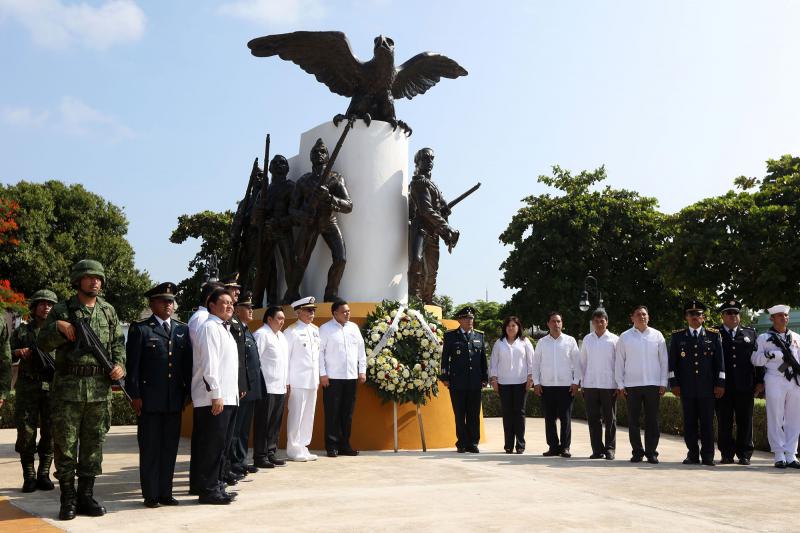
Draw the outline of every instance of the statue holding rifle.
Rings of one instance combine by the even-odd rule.
[[[408,275],[409,287],[409,294],[418,298],[425,304],[432,303],[435,291],[439,260],[439,238],[447,244],[449,252],[457,244],[460,233],[449,225],[448,220],[452,207],[478,189],[479,183],[448,204],[438,188],[433,182],[431,176],[435,154],[431,148],[423,148],[417,152],[414,158],[415,172],[409,187],[409,271]]]

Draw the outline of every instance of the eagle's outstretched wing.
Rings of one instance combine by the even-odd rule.
[[[361,82],[363,74],[362,63],[355,57],[344,33],[331,31],[312,32],[308,31],[300,31],[291,33],[272,35],[254,39],[247,43],[253,55],[259,57],[267,57],[277,55],[282,59],[294,62],[305,71],[315,76],[317,80],[329,87],[331,91],[345,97],[352,97]]]
[[[397,68],[396,77],[392,87],[392,93],[395,98],[405,97],[411,99],[418,94],[422,94],[435,85],[443,77],[454,79],[469,73],[455,61],[443,55],[429,52],[423,52],[413,57]]]

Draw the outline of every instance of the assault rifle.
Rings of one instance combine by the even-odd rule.
[[[110,375],[115,366],[97,335],[90,325],[87,319],[77,319],[74,324],[77,336],[77,346],[82,347],[90,351],[108,376]],[[133,400],[127,391],[124,384],[124,379],[120,379],[112,382],[117,385],[125,395],[129,401]]]
[[[55,370],[55,362],[53,357],[49,353],[45,352],[38,347],[34,341],[29,347],[33,355],[36,356],[42,370],[45,381],[52,381]]]

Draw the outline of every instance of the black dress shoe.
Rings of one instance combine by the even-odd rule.
[[[515,453],[518,454],[523,454],[525,450],[525,448],[516,448]]]
[[[160,505],[158,499],[154,498],[145,498],[144,501],[144,505],[149,508],[158,508]]]
[[[787,467],[786,462],[782,460],[774,462],[774,466],[775,468],[784,469]]]
[[[476,446],[471,446],[466,448],[466,451],[470,453],[480,453],[480,451],[478,447]]]
[[[651,456],[647,456],[647,462],[651,464],[659,464],[659,460],[658,460],[657,456],[653,455],[649,455]]]
[[[254,465],[246,465],[245,468],[248,473],[256,473],[260,470]]]
[[[738,462],[739,465],[750,465],[751,463],[751,462],[750,458],[744,457],[745,458],[740,458]]]
[[[607,460],[614,460],[615,458],[615,453],[611,451],[606,451],[604,454],[604,458]]]
[[[220,494],[213,494],[209,495],[201,495],[198,500],[198,503],[202,504],[215,505],[226,505],[230,504],[232,500]]]
[[[457,448],[457,453],[465,453],[466,450],[464,448],[458,447]]]
[[[560,455],[560,451],[555,449],[550,449],[546,451],[541,454],[546,457],[551,457]]]
[[[635,454],[630,458],[630,462],[634,463],[638,463],[642,462],[644,456],[643,455]]]
[[[733,457],[722,457],[720,463],[721,464],[732,464],[735,462],[734,461]]]
[[[158,499],[158,502],[162,505],[171,506],[175,506],[179,505],[179,501],[173,497],[171,496],[167,496],[169,497],[163,497]]]
[[[513,449],[511,448],[504,448],[505,453],[507,454],[511,454],[513,453]]]
[[[589,459],[600,459],[605,457],[604,453],[594,453],[589,456]]]
[[[795,459],[794,461],[787,463],[786,467],[796,469],[800,469],[800,461],[796,460]]]
[[[270,460],[261,459],[258,459],[254,460],[254,467],[261,469],[275,468],[273,467],[276,466],[269,461]]]
[[[571,452],[570,454],[569,450],[563,450],[560,454],[561,457],[564,458],[571,458]]]
[[[358,450],[350,449],[344,449],[346,450],[342,450],[338,451],[339,455],[348,456],[356,456],[360,455]]]
[[[684,466],[685,465],[695,465],[700,464],[700,462],[699,458],[696,458],[687,456],[683,461]]]
[[[223,481],[229,486],[233,486],[239,483],[238,482],[238,481],[232,473],[227,474],[223,476]]]
[[[268,457],[268,461],[272,466],[273,467],[281,467],[286,466],[286,461],[281,459],[279,459],[274,455],[269,455]],[[270,468],[272,467],[268,467],[266,468]]]
[[[713,459],[703,459],[702,461],[702,465],[707,466],[716,466],[716,465]]]
[[[327,457],[331,458],[335,458],[338,457],[339,454],[337,450],[330,449],[332,450],[327,450]]]

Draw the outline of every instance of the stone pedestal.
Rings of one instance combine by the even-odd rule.
[[[385,122],[373,121],[368,128],[363,121],[357,120],[349,133],[332,168],[343,176],[353,203],[353,211],[348,214],[338,214],[338,219],[346,245],[347,263],[339,289],[339,296],[349,301],[379,302],[385,299],[407,301],[408,285],[407,277],[408,265],[408,140],[400,130],[395,131]],[[345,121],[336,127],[329,121],[301,134],[299,154],[289,160],[290,168],[289,179],[295,180],[311,170],[310,151],[317,139],[322,138],[331,154],[345,127]],[[301,285],[301,296],[314,296],[321,302],[331,261],[330,251],[320,237]]]

